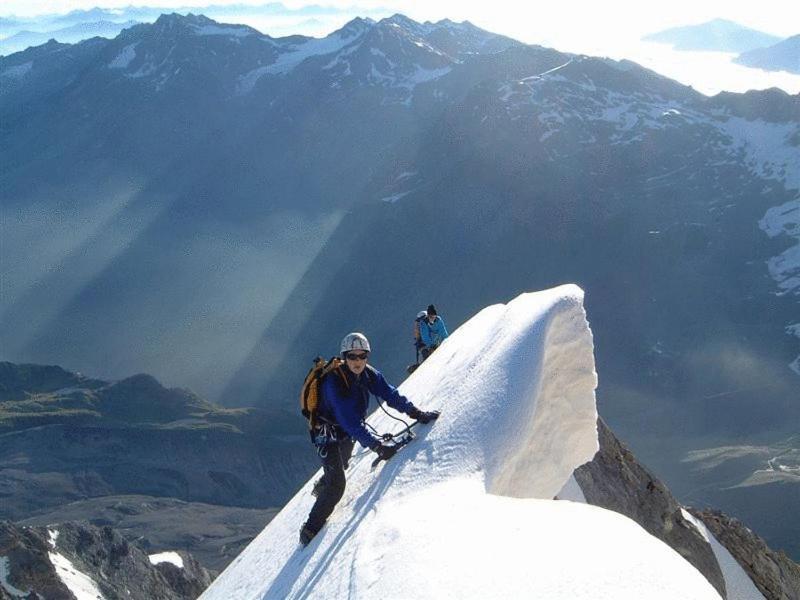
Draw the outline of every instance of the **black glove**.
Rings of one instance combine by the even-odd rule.
[[[382,444],[373,449],[377,453],[380,460],[388,460],[397,453],[397,446],[393,445]]]
[[[415,408],[409,415],[412,418],[423,424],[427,424],[432,421],[437,419],[440,415],[440,411],[421,411]]]

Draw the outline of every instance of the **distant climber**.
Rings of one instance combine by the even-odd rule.
[[[355,332],[344,336],[339,349],[344,362],[325,375],[321,383],[320,403],[316,413],[316,423],[312,432],[323,467],[323,476],[316,483],[312,493],[317,497],[307,519],[300,531],[300,543],[305,546],[317,535],[343,495],[346,482],[345,473],[356,441],[376,452],[381,459],[388,460],[397,450],[396,446],[384,442],[370,434],[364,424],[371,394],[383,399],[393,408],[424,424],[428,423],[438,418],[439,413],[435,411],[428,412],[419,410],[393,386],[388,383],[380,371],[367,364],[370,348],[369,342],[363,334]]]
[[[443,319],[438,314],[434,305],[430,304],[427,308],[425,317],[420,323],[420,333],[421,345],[420,352],[423,362],[435,350],[449,335]]]

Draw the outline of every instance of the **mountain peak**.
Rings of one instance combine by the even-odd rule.
[[[163,28],[176,27],[182,27],[190,25],[195,25],[216,24],[216,22],[209,18],[203,15],[197,15],[190,13],[183,15],[176,13],[165,13],[160,15],[154,24],[154,26]]]
[[[372,19],[368,18],[356,17],[347,23],[337,31],[336,31],[342,39],[347,39],[352,37],[356,37],[365,31],[374,26],[376,22]]]
[[[382,27],[389,27],[398,28],[414,35],[421,36],[425,34],[427,29],[425,26],[402,14],[397,13],[389,17],[382,19],[377,24]]]

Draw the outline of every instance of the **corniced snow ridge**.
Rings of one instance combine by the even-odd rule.
[[[371,470],[374,453],[358,447],[347,471],[348,481],[344,497],[319,535],[305,549],[298,544],[298,532],[314,500],[310,493],[318,472],[202,595],[205,600],[229,600],[307,598],[472,598],[629,599],[720,598],[703,576],[673,550],[623,515],[581,503],[551,500],[565,486],[575,468],[592,458],[598,449],[593,343],[583,306],[583,291],[573,284],[541,292],[524,294],[505,305],[488,306],[459,328],[399,389],[419,408],[443,413],[435,424],[415,427],[417,437],[391,460]],[[380,432],[397,432],[403,426],[378,410],[367,421]]]

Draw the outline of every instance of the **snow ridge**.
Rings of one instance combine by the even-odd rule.
[[[548,291],[521,295],[508,304],[489,306],[460,327],[400,388],[420,409],[441,409],[442,415],[434,425],[416,427],[417,437],[390,461],[371,471],[373,453],[359,448],[350,462],[346,493],[324,528],[306,549],[298,546],[297,533],[310,508],[313,477],[203,595],[203,599],[326,598],[498,598],[502,597],[583,598],[719,598],[709,582],[677,553],[622,515],[584,504],[551,500],[567,483],[576,467],[591,459],[598,448],[594,390],[596,386],[592,337],[582,304],[583,291],[568,284]],[[399,431],[403,426],[378,410],[367,421],[379,431]],[[616,547],[608,553],[609,539]]]

